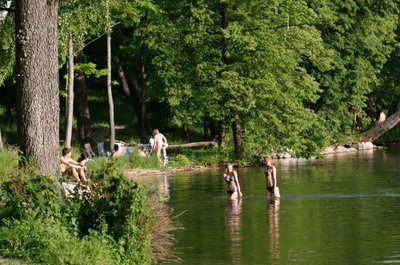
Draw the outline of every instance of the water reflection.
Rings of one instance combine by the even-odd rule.
[[[241,264],[240,246],[241,238],[241,221],[242,201],[241,197],[236,199],[227,201],[226,218],[226,224],[228,233],[229,245],[229,254],[230,264]]]
[[[269,264],[273,264],[272,265],[281,263],[281,259],[279,245],[279,239],[280,235],[279,230],[279,214],[280,200],[281,199],[278,198],[274,199],[267,199],[267,211],[268,217],[267,215],[268,225],[269,247],[269,253],[270,253],[269,257],[270,259]]]

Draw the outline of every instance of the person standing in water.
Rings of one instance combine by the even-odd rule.
[[[238,176],[237,172],[233,169],[233,165],[232,164],[228,164],[226,168],[225,172],[223,176],[225,181],[226,181],[228,187],[227,188],[228,198],[231,199],[237,199],[239,195],[241,197],[242,197],[242,193],[241,190]]]
[[[264,158],[264,162],[266,166],[265,168],[266,186],[266,196],[267,198],[271,198],[273,196],[278,199],[280,196],[277,184],[277,176],[276,169],[274,165],[272,165],[272,157],[269,156]]]

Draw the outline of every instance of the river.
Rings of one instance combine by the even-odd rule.
[[[231,264],[302,264],[307,265],[336,264],[400,264],[400,150],[392,149],[378,150],[328,156],[323,159],[285,159],[273,161],[277,168],[278,182],[282,196],[280,200],[265,200],[265,179],[262,168],[237,168],[244,198],[232,203],[227,201],[225,184],[222,178],[223,170],[211,170],[202,172],[178,174],[173,176],[161,177],[160,185],[169,195],[168,203],[180,227],[174,234],[176,256],[180,258],[168,264],[226,265]]]

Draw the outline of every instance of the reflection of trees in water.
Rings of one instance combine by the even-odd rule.
[[[228,233],[229,243],[230,249],[229,247],[229,252],[230,264],[241,264],[240,246],[241,236],[241,218],[242,202],[241,198],[232,200],[228,200],[226,214],[226,222]]]
[[[281,259],[280,255],[279,242],[280,233],[279,232],[279,215],[280,199],[268,199],[267,202],[268,224],[269,244],[270,260],[270,264],[274,265],[275,264],[280,264]]]

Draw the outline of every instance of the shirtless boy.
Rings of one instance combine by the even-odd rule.
[[[87,181],[84,170],[85,170],[85,166],[83,166],[79,163],[75,161],[71,158],[71,149],[69,148],[63,148],[62,152],[62,156],[60,158],[60,168],[62,173],[72,174],[72,175],[78,183],[79,182],[81,181],[85,182]]]

